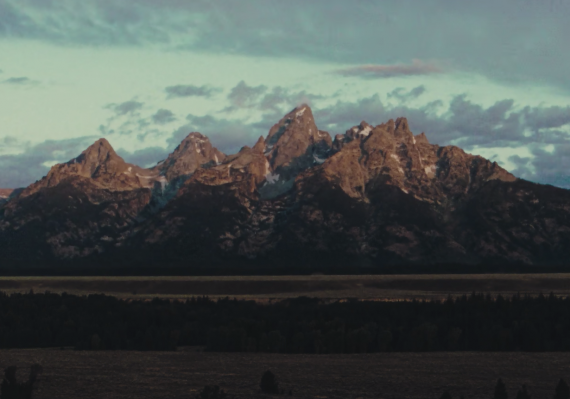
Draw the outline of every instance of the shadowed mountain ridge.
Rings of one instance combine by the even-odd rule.
[[[570,253],[570,191],[520,180],[494,162],[466,153],[458,147],[430,144],[424,132],[414,136],[405,117],[374,126],[364,121],[334,138],[317,128],[310,106],[303,104],[287,114],[251,147],[245,146],[236,154],[226,155],[217,150],[202,133],[191,132],[165,160],[149,170],[124,162],[104,138],[97,141],[74,160],[53,166],[48,175],[0,207],[0,257],[26,262],[43,259],[66,259],[80,264],[83,259],[100,259],[109,264],[163,263],[180,265],[253,264],[269,266],[276,264],[343,265],[379,267],[401,263],[490,263],[563,264]]]

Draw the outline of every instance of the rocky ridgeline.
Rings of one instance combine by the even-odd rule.
[[[0,206],[7,202],[14,192],[14,190],[12,189],[0,189]]]
[[[458,147],[431,145],[424,133],[413,135],[405,117],[373,127],[364,121],[332,139],[328,133],[317,129],[310,106],[304,105],[295,108],[271,128],[266,138],[261,137],[252,148],[245,146],[237,154],[226,155],[212,146],[207,136],[191,132],[168,158],[149,170],[124,162],[104,138],[97,141],[74,160],[53,166],[47,176],[15,195],[0,208],[0,257],[16,261],[101,259],[107,263],[162,263],[200,266],[238,262],[268,265],[380,266],[397,263],[490,262],[540,264],[562,264],[570,253],[570,191],[520,180],[495,163],[466,153]]]

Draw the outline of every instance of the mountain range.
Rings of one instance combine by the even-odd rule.
[[[100,139],[73,160],[53,166],[46,177],[19,191],[0,190],[0,257],[4,264],[32,265],[42,263],[81,265],[85,261],[108,265],[145,264],[186,266],[245,265],[346,266],[377,267],[399,264],[498,264],[563,265],[570,256],[570,190],[520,180],[494,162],[469,154],[458,147],[432,145],[424,133],[414,135],[404,117],[375,126],[363,122],[332,138],[328,132],[317,129],[310,106],[303,104],[287,114],[251,147],[245,146],[236,154],[226,155],[214,147],[206,136],[196,132],[190,133],[166,159],[149,169],[125,162],[105,139]]]
[[[4,189],[0,188],[0,204],[1,204],[7,201],[10,197],[14,191],[13,189]]]

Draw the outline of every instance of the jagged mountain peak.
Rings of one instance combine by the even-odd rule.
[[[65,163],[57,164],[53,166],[45,177],[28,187],[22,192],[21,196],[25,197],[38,191],[43,188],[58,186],[61,182],[72,178],[86,179],[95,187],[113,190],[129,190],[139,188],[149,188],[153,186],[155,176],[148,170],[126,162],[115,151],[107,139],[101,138],[92,144],[77,157]]]
[[[530,263],[569,258],[570,250],[567,245],[570,228],[569,191],[518,180],[495,162],[467,153],[458,147],[430,144],[425,134],[413,135],[406,118],[396,118],[375,126],[363,121],[336,138],[331,150],[329,134],[317,129],[310,106],[302,105],[288,112],[269,132],[267,138],[260,137],[252,147],[245,146],[237,153],[227,157],[212,146],[208,138],[197,131],[190,133],[164,162],[149,170],[126,163],[105,139],[98,140],[75,159],[53,167],[45,178],[25,189],[27,194],[38,192],[33,197],[14,196],[0,208],[0,256],[36,260],[51,256],[56,259],[102,255],[113,261],[136,258],[144,262],[180,261],[183,265],[258,258],[264,264],[272,264],[277,258],[290,265],[303,260],[325,266],[330,263],[382,265],[392,262],[509,261]]]
[[[208,137],[198,132],[192,132],[186,136],[171,154],[162,162],[152,169],[164,177],[169,181],[189,176],[193,173],[201,166],[209,163],[220,164],[226,157],[226,155],[213,146]]]
[[[394,123],[396,132],[397,131],[409,131],[409,126],[407,118],[403,117],[398,117]]]
[[[5,199],[9,197],[12,193],[14,190],[15,189],[10,189],[0,188],[0,198],[4,198]]]
[[[345,135],[336,135],[333,147],[335,153],[318,168],[306,172],[307,176],[321,175],[324,179],[336,182],[343,191],[351,197],[367,200],[367,190],[380,185],[389,185],[398,187],[404,192],[424,201],[438,202],[450,195],[456,196],[463,195],[482,186],[485,182],[496,179],[508,182],[516,180],[514,176],[499,166],[481,157],[468,154],[458,147],[450,146],[442,147],[430,144],[424,133],[414,136],[409,127],[407,119],[401,117],[373,127],[364,121],[346,131]]]
[[[12,194],[14,193],[14,189],[6,189],[0,188],[0,206],[7,202]]]
[[[266,148],[266,144],[265,140],[263,136],[260,136],[253,148],[253,150],[260,152],[264,152]]]
[[[410,130],[408,120],[404,117],[400,117],[395,120],[391,119],[385,123],[375,126],[371,125],[365,121],[361,121],[359,125],[354,126],[345,132],[345,136],[351,139],[366,139],[374,131],[384,131],[398,140],[403,140],[405,141],[412,140],[413,136]],[[338,140],[343,139],[340,136]]]
[[[109,167],[104,170],[110,172],[121,172],[126,163],[115,151],[109,142],[104,138],[100,138],[85,150],[77,157],[66,164],[79,164],[84,166],[78,169],[79,174],[86,176],[92,177],[95,172],[104,172],[101,168],[102,165],[106,165]]]
[[[367,137],[373,129],[373,126],[372,126],[365,121],[360,121],[362,122],[358,125],[354,126],[345,132],[345,136],[351,139]],[[340,137],[335,137],[335,139],[341,140],[344,138]]]
[[[332,142],[329,133],[317,129],[311,109],[306,103],[293,109],[271,128],[265,141],[266,147],[265,153],[273,170],[278,172],[285,179],[292,179],[302,170],[314,165],[315,161],[315,154],[321,158],[330,149]]]
[[[369,145],[380,147],[392,146],[404,143],[412,146],[416,144],[416,140],[413,134],[410,130],[408,120],[404,117],[400,117],[395,120],[391,119],[384,123],[373,126],[363,120],[359,125],[354,126],[346,131],[344,135],[337,135],[333,146],[336,151],[340,150],[346,142],[355,139],[360,139],[366,141],[370,139]],[[421,140],[429,144],[424,134]],[[374,135],[374,139],[370,138]],[[383,136],[381,140],[379,136]]]
[[[427,137],[424,132],[421,133],[415,136],[414,137],[417,145],[425,144],[430,145],[429,141],[427,138]]]
[[[179,155],[185,152],[194,152],[199,153],[204,145],[211,145],[210,141],[208,137],[198,132],[192,132],[187,135],[175,149],[171,155],[174,154]]]
[[[97,140],[90,146],[85,150],[85,152],[89,152],[94,150],[97,149],[104,149],[108,151],[114,152],[114,150],[112,146],[106,138],[100,138]]]
[[[304,104],[303,105],[296,107],[288,113],[277,123],[271,128],[265,141],[269,147],[276,145],[286,132],[290,132],[296,130],[300,130],[307,135],[311,136],[317,132],[318,130],[315,123],[311,108],[308,105]]]

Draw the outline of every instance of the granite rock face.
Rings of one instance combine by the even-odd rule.
[[[119,240],[126,231],[138,222],[140,214],[150,202],[152,188],[156,182],[160,182],[160,176],[151,171],[125,162],[113,149],[105,139],[100,139],[92,145],[76,158],[66,163],[53,166],[47,176],[26,188],[0,209],[0,250],[6,254],[6,258],[25,259],[56,259],[79,258],[103,252],[106,244]]]
[[[7,202],[14,192],[14,189],[4,189],[0,188],[0,206],[6,202]]]
[[[330,151],[332,143],[330,135],[326,132],[318,130],[310,107],[306,105],[301,105],[290,112],[271,128],[265,141],[264,155],[267,157],[271,174],[267,182],[268,187],[261,190],[263,198],[273,198],[291,189],[298,173],[317,164],[322,163]]]
[[[101,139],[74,160],[54,167],[46,176],[0,207],[0,257],[17,260],[70,259],[80,264],[83,259],[102,259],[108,264],[129,262],[197,266],[236,264],[380,267],[387,264],[484,263],[563,264],[570,254],[570,191],[520,180],[495,163],[466,153],[458,147],[431,145],[424,133],[413,135],[404,117],[374,127],[364,121],[331,140],[330,134],[317,129],[310,107],[303,105],[292,110],[252,147],[245,146],[236,154],[226,156],[212,146],[206,136],[192,132],[166,160],[147,170],[126,163]]]
[[[178,179],[187,177],[194,173],[199,168],[209,163],[219,164],[227,156],[212,146],[208,138],[200,133],[194,132],[188,135],[167,159],[155,166],[152,170],[165,177],[169,182]]]

